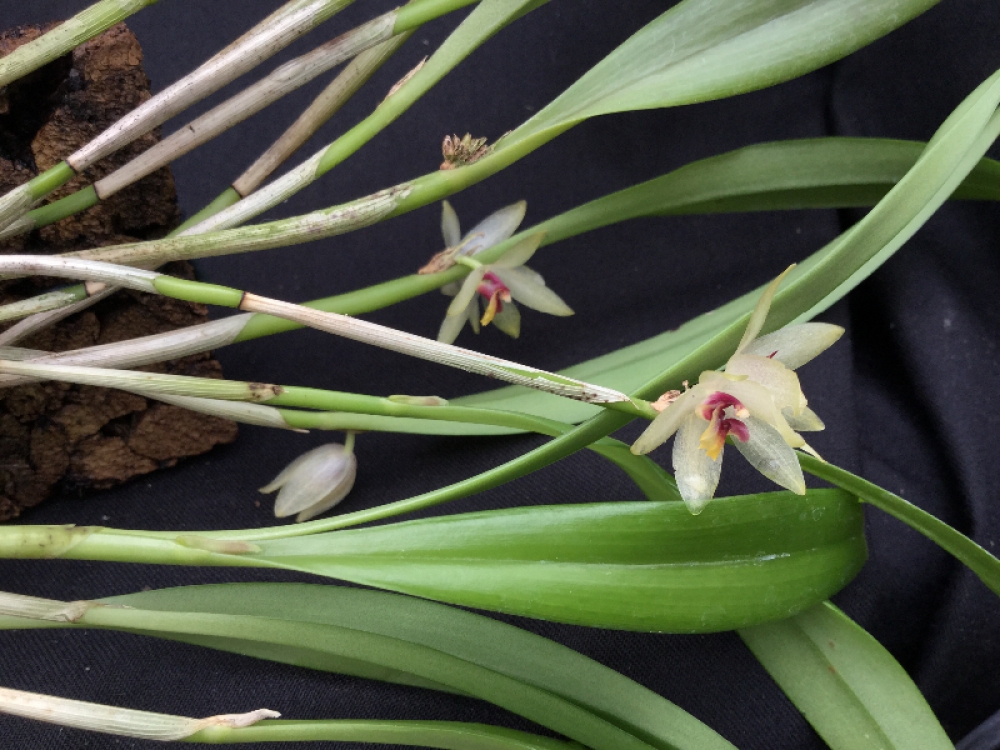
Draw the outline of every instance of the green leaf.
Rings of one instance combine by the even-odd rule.
[[[833,750],[953,750],[953,746],[917,687],[898,663],[873,637],[827,601],[788,620],[740,630],[740,636],[794,704]]]
[[[883,36],[936,4],[936,0],[759,0],[738,3],[729,0],[686,0],[667,11],[628,39],[544,109],[502,141],[498,148],[550,131],[560,131],[590,117],[617,112],[682,105],[716,99],[767,87],[802,75],[841,58]]]
[[[685,711],[637,683],[568,648],[537,635],[473,613],[400,595],[323,585],[250,583],[197,586],[143,592],[105,599],[103,603],[126,606],[133,609],[103,608],[89,611],[84,619],[100,616],[102,622],[56,623],[0,616],[0,630],[33,627],[101,627],[172,639],[285,663],[369,677],[382,670],[385,679],[412,684],[436,684],[485,699],[586,743],[590,748],[617,748],[616,740],[636,738],[623,747],[653,747],[662,750],[733,750],[733,746]],[[570,732],[558,729],[559,718],[583,722]],[[533,699],[542,700],[545,705],[534,706]]]
[[[578,743],[562,741],[520,731],[482,724],[442,721],[306,720],[266,720],[247,727],[236,728],[210,727],[185,740],[192,743],[225,744],[256,742],[308,742],[312,741],[374,743],[433,748],[444,750],[584,750]]]
[[[260,553],[244,555],[245,559],[472,607],[583,625],[641,631],[707,632],[731,629],[787,616],[826,598],[849,582],[862,566],[866,555],[860,506],[847,492],[817,489],[802,497],[788,493],[772,493],[716,500],[697,517],[678,502],[603,503],[518,508],[448,516],[295,538],[257,541]]]

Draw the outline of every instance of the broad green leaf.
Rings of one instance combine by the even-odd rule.
[[[623,111],[674,106],[717,99],[770,86],[804,74],[839,59],[881,37],[936,4],[936,0],[756,0],[741,2],[726,0],[685,0],[658,17],[627,40],[539,113],[503,140],[498,148],[541,135],[545,139],[589,117]]]
[[[833,750],[953,750],[953,746],[917,687],[896,660],[867,632],[827,601],[787,620],[740,630],[740,636],[794,704]]]
[[[622,738],[638,738],[639,746],[670,750],[733,750],[733,746],[696,719],[658,695],[610,669],[555,642],[483,616],[426,601],[386,593],[321,585],[249,583],[195,586],[144,592],[102,600],[109,604],[126,605],[141,614],[126,613],[129,622],[105,620],[100,627],[143,633],[286,663],[368,677],[381,670],[389,680],[415,684],[441,684],[452,690],[484,698],[554,729],[559,718],[588,719],[579,732],[563,732],[579,739],[596,727],[599,732],[583,740],[590,747],[618,747],[612,743]],[[0,629],[92,626],[96,623],[77,625],[0,617]],[[526,711],[514,706],[507,691],[543,699],[550,705]]]
[[[831,490],[813,490],[805,498],[788,493],[772,493],[716,500],[699,516],[691,515],[681,502],[604,503],[518,508],[456,515],[286,539],[258,541],[260,552],[246,555],[245,559],[467,606],[574,624],[641,631],[702,632],[726,630],[787,616],[824,599],[850,581],[863,564],[866,554],[860,506],[849,494]]]

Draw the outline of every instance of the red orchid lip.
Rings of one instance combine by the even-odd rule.
[[[705,398],[703,402],[696,407],[696,411],[701,418],[707,421],[712,421],[713,413],[719,408],[723,409],[732,408],[736,416],[744,419],[749,416],[749,410],[736,398],[730,394],[720,391],[715,391]]]

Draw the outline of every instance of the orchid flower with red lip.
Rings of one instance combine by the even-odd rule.
[[[558,295],[548,288],[540,274],[523,265],[535,252],[543,236],[536,234],[514,245],[499,260],[484,265],[473,260],[476,254],[509,238],[522,221],[526,206],[524,201],[502,208],[485,219],[463,237],[457,216],[446,200],[442,212],[442,229],[446,244],[455,250],[454,261],[473,268],[463,282],[445,285],[441,292],[455,297],[439,330],[438,341],[453,343],[468,320],[476,334],[480,327],[493,323],[506,334],[518,338],[520,331],[520,314],[514,303],[515,299],[529,307],[552,315],[567,316],[574,313]],[[480,316],[480,299],[484,310]]]
[[[757,338],[784,273],[767,287],[753,312],[743,338],[723,371],[703,371],[697,384],[671,399],[631,448],[633,453],[646,454],[676,434],[672,459],[679,492],[692,513],[699,513],[713,496],[720,478],[723,452],[727,437],[757,470],[781,486],[799,494],[806,493],[803,474],[795,453],[796,448],[815,454],[798,432],[823,430],[823,422],[809,408],[794,370],[836,342],[844,332],[841,327],[817,322],[791,326]]]

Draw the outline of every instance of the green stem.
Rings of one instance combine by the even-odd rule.
[[[479,0],[420,0],[401,7],[397,12],[393,34],[398,34],[415,29],[427,22],[469,5]]]
[[[33,199],[39,200],[72,179],[77,174],[64,160],[35,177],[26,186]]]
[[[34,229],[52,224],[98,204],[100,200],[94,187],[91,185],[67,196],[28,212],[28,216]]]
[[[212,532],[212,538],[252,541],[275,539],[319,533],[358,525],[424,509],[462,498],[497,487],[545,467],[595,442],[628,423],[631,419],[619,413],[605,411],[561,436],[555,438],[545,445],[495,468],[448,486],[407,499],[360,511],[288,526],[263,529]]]
[[[968,567],[991,590],[1000,597],[1000,560],[956,529],[902,498],[846,470],[804,454],[799,454],[800,463],[804,470],[854,494],[862,501],[877,507],[927,537]]]
[[[242,196],[233,188],[229,187],[208,204],[181,224],[167,236],[175,236],[198,224],[241,200]]]
[[[94,526],[1,526],[0,531],[0,558],[13,559],[64,559],[194,566],[252,567],[257,568],[275,566],[245,555],[257,551],[255,546],[239,541],[217,541],[214,535],[188,535],[171,532],[150,532],[112,529]]]
[[[0,87],[5,86],[65,54],[81,44],[99,34],[145,7],[154,4],[158,0],[100,0],[40,37],[20,47],[0,60]]]

